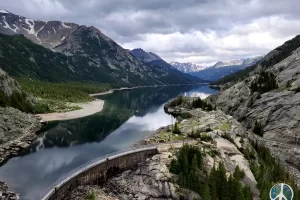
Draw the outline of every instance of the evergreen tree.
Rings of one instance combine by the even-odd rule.
[[[210,189],[207,183],[207,181],[204,185],[203,190],[203,194],[201,196],[202,198],[200,199],[205,200],[212,200],[210,192]]]
[[[176,134],[181,134],[181,132],[178,126],[178,124],[176,121],[173,128],[173,133]]]

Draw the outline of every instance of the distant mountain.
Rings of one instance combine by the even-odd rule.
[[[258,62],[264,57],[261,56],[257,56],[257,57],[241,59],[237,60],[229,61],[220,61],[211,67],[209,67],[203,70],[195,72],[190,72],[191,75],[199,77],[201,79],[209,80],[210,81],[214,81],[223,78],[223,77],[228,75],[239,71],[256,64]]]
[[[292,55],[295,50],[300,47],[300,35],[297,35],[297,36],[285,42],[285,43],[271,51],[266,55],[258,62],[254,65],[245,69],[229,75],[219,80],[214,82],[213,84],[220,85],[220,84],[233,83],[241,79],[244,79],[250,76],[254,71],[265,70],[278,63],[285,59],[289,56]]]
[[[12,36],[0,35],[0,55],[4,58],[0,60],[0,65],[10,74],[16,76],[24,76],[42,80],[61,82],[79,81],[84,82],[93,82],[115,84],[122,86],[154,85],[185,84],[198,83],[200,80],[182,73],[173,76],[174,70],[165,67],[161,68],[154,68],[148,63],[143,62],[137,59],[115,42],[94,27],[81,26],[77,24],[54,21],[45,22],[16,15],[4,10],[0,10],[0,33]],[[13,37],[12,35],[23,34],[26,38],[18,35]]]
[[[216,63],[213,67],[214,68],[219,68],[223,67],[236,66],[240,68],[244,68],[243,69],[252,65],[256,63],[264,57],[261,56],[257,56],[257,57],[242,59],[235,60],[229,61],[220,61]]]
[[[142,49],[138,48],[140,49],[135,49],[129,52],[133,55],[133,56],[139,60],[144,62],[151,66],[152,70],[157,70],[157,73],[165,73],[162,71],[169,71],[169,74],[165,74],[165,78],[169,81],[172,81],[176,76],[176,79],[179,79],[192,80],[199,83],[206,83],[209,81],[198,79],[200,78],[187,74],[183,73],[174,68],[174,67],[165,61],[157,55],[151,52],[147,52]]]
[[[199,71],[204,69],[208,67],[205,66],[202,66],[198,64],[194,64],[189,62],[187,63],[171,62],[170,64],[175,68],[180,71],[186,73]]]
[[[138,49],[134,49],[130,51],[130,54],[137,58],[138,59],[144,62],[149,62],[157,60],[162,60],[159,56],[151,52],[145,52],[143,49],[139,48]]]

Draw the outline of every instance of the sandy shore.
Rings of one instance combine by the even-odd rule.
[[[83,109],[68,112],[62,113],[56,113],[40,114],[35,115],[38,116],[42,118],[42,121],[48,121],[67,120],[74,119],[83,117],[91,115],[101,111],[102,110],[104,105],[104,101],[98,99],[91,102],[85,103],[83,103],[75,104]]]
[[[90,96],[99,96],[112,93],[115,91],[124,90],[129,90],[139,88],[141,87],[130,87],[132,88],[125,87],[121,87],[123,88],[114,89],[104,92],[100,93],[90,94]]]

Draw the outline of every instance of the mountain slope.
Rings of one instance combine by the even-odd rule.
[[[117,80],[114,80],[112,76],[101,67],[95,67],[89,62],[90,60],[86,58],[77,56],[69,57],[65,55],[51,51],[33,43],[22,35],[11,36],[0,34],[0,49],[1,55],[0,64],[5,71],[14,76],[23,77],[29,77],[34,79],[45,80],[55,82],[87,82],[110,83],[118,83],[123,84]]]
[[[194,76],[196,76],[200,78],[209,80],[214,81],[223,78],[223,77],[228,75],[242,70],[248,67],[253,65],[261,60],[263,58],[260,56],[257,57],[237,60],[221,62],[221,61],[218,62],[214,65],[213,66],[197,72],[191,72],[190,74]]]
[[[207,68],[207,67],[199,65],[200,64],[194,64],[189,62],[187,63],[171,62],[170,65],[171,65],[178,70],[185,73],[194,72],[202,70],[206,68]]]
[[[41,45],[50,49],[51,51],[34,44],[20,36],[7,36],[1,35],[2,41],[0,45],[5,60],[1,60],[3,68],[10,74],[20,76],[27,76],[43,80],[62,82],[81,82],[92,82],[116,84],[123,86],[154,85],[183,84],[196,83],[200,81],[182,74],[181,78],[179,74],[170,81],[171,72],[168,68],[154,69],[148,64],[138,60],[95,27],[80,26],[76,24],[53,21],[47,22],[36,21],[4,11],[0,12],[0,32],[11,35],[22,34],[33,42]],[[7,48],[12,51],[4,51]]]
[[[162,60],[159,56],[151,52],[145,52],[143,49],[139,48],[138,49],[134,49],[130,51],[130,54],[134,56],[136,58],[144,62],[149,62],[157,60]]]

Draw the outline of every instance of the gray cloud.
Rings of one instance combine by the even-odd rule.
[[[167,60],[190,61],[201,63],[207,63],[223,59],[228,60],[242,56],[263,54],[300,32],[299,24],[300,14],[298,8],[300,4],[299,0],[289,0],[288,2],[280,0],[169,0],[111,0],[107,1],[91,0],[11,0],[0,0],[2,7],[14,13],[40,20],[57,20],[73,22],[80,24],[93,25],[126,48],[140,47],[159,54]]]

